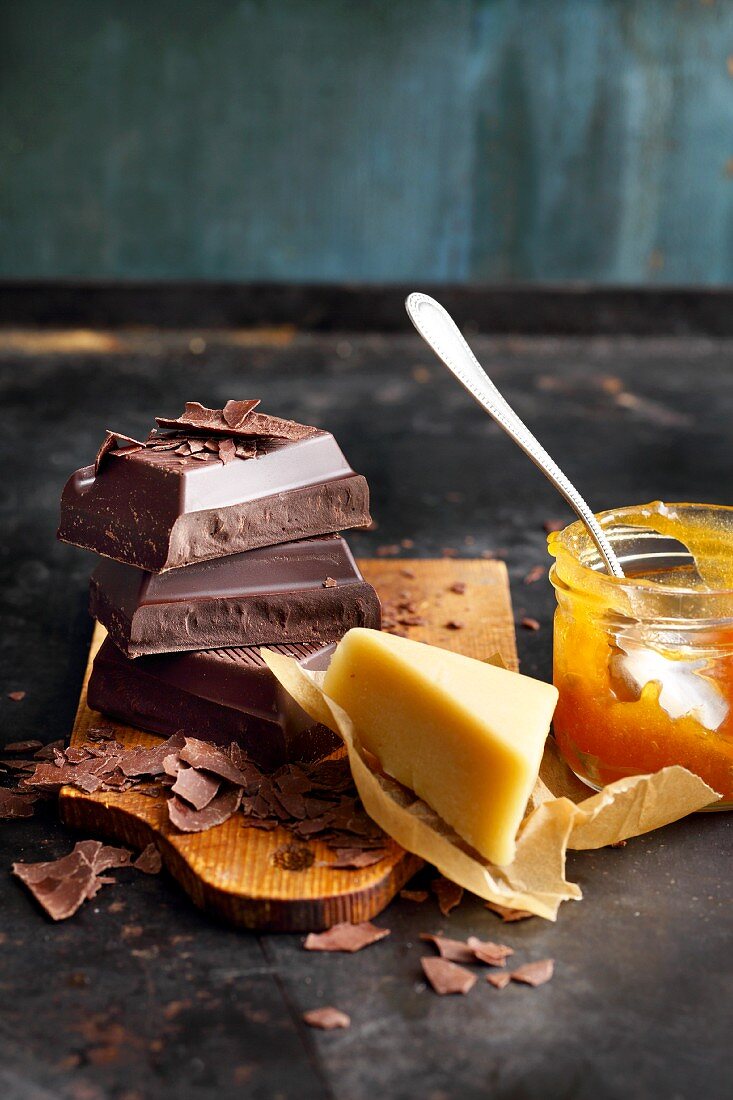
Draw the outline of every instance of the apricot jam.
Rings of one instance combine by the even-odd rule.
[[[560,695],[553,724],[558,747],[577,777],[596,789],[625,776],[656,771],[668,765],[681,764],[700,776],[723,797],[715,809],[733,808],[733,509],[716,506],[654,503],[600,514],[599,518],[624,569],[625,579],[609,576],[584,526],[579,521],[548,538],[549,551],[556,559],[550,575],[558,599],[554,630],[554,681]]]

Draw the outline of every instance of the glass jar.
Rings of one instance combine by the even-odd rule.
[[[559,750],[578,778],[596,789],[625,776],[656,771],[667,765],[680,764],[699,775],[723,797],[712,809],[733,809],[733,509],[714,506],[655,503],[603,513],[599,517],[624,570],[625,579],[610,577],[583,523],[577,522],[550,537],[547,544],[556,560],[549,574],[557,595],[554,632],[554,682],[560,693],[553,726]]]

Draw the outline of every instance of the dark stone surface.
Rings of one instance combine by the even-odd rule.
[[[536,920],[504,927],[474,899],[442,919],[434,903],[395,902],[376,922],[392,929],[392,937],[354,957],[304,954],[298,936],[257,937],[222,928],[193,908],[170,880],[127,871],[67,923],[52,926],[8,873],[12,860],[50,858],[68,851],[74,841],[48,807],[31,823],[0,823],[0,1094],[5,1100],[275,1097],[397,1098],[496,1097],[519,1100],[729,1096],[731,975],[730,816],[701,815],[619,849],[572,855],[569,869],[586,894],[581,904],[565,904],[555,925]],[[105,426],[138,435],[154,413],[177,412],[186,398],[219,406],[226,398],[262,395],[264,408],[330,428],[372,487],[378,530],[348,540],[362,556],[408,536],[421,556],[502,551],[510,567],[516,616],[533,615],[542,623],[539,633],[518,631],[523,670],[550,675],[552,593],[547,582],[522,583],[531,566],[546,563],[542,520],[567,514],[549,486],[412,337],[302,337],[249,347],[241,334],[205,335],[206,347],[173,332],[0,339],[0,406],[3,410],[0,689],[3,740],[65,737],[71,725],[90,629],[84,606],[92,556],[54,542],[57,502],[66,474],[93,456]],[[733,421],[731,347],[723,342],[484,339],[475,342],[501,388],[597,508],[655,498],[730,502],[730,426]],[[516,986],[500,993],[481,981],[467,998],[439,998],[424,988],[418,932],[442,929],[459,938],[472,933],[514,944],[521,960],[553,956],[558,967],[552,984],[536,990]],[[331,1003],[352,1015],[352,1030],[322,1034],[301,1026],[302,1010]],[[21,704],[5,698],[15,688],[29,693]]]

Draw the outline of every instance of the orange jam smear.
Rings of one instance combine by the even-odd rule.
[[[609,530],[617,523],[670,536],[685,544],[694,558],[694,568],[656,573],[639,571],[620,581],[590,567],[595,555],[585,531],[578,523],[549,538],[549,548],[556,560],[552,575],[558,597],[554,644],[554,681],[560,693],[553,724],[559,749],[577,775],[599,788],[624,776],[656,771],[668,765],[681,764],[700,776],[722,796],[722,802],[733,805],[733,510],[699,506],[655,504],[601,515],[603,526]],[[669,694],[662,697],[663,683],[648,672],[631,685],[616,674],[614,660],[627,661],[626,653],[640,653],[662,663],[663,674],[674,687],[676,707],[669,705]],[[698,705],[697,690],[713,703],[714,722]]]

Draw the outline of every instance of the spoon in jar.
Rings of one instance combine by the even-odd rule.
[[[607,570],[613,577],[624,578],[624,573],[607,537],[589,506],[575,487],[510,406],[480,365],[451,316],[437,301],[423,293],[413,292],[406,298],[406,309],[415,328],[436,354],[475,399],[519,446],[551,482],[584,523],[604,562]]]

